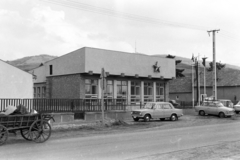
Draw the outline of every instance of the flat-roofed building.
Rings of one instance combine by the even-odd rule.
[[[101,76],[102,68],[104,68],[106,75],[106,83],[105,98],[112,99],[125,99],[129,103],[134,103],[152,101],[168,101],[169,97],[169,80],[174,79],[175,77],[175,60],[172,59],[135,53],[131,53],[115,51],[85,47],[47,62],[41,66],[29,72],[36,74],[37,79],[34,80],[34,97],[37,98],[86,99],[101,99]]]

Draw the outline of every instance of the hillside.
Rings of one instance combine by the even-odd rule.
[[[53,59],[57,58],[57,56],[45,55],[39,55],[35,56],[32,56],[26,57],[19,59],[11,61],[7,61],[7,63],[8,63],[25,71],[28,71],[37,67],[40,66],[41,63],[44,63]]]
[[[45,55],[46,54],[42,55],[32,56],[27,57],[23,57],[23,58],[11,61],[8,61],[6,62],[21,69],[25,71],[28,71],[37,67],[40,66],[41,63],[44,63],[53,59],[57,58],[57,56]],[[192,66],[192,62],[191,58],[187,58],[181,57],[176,56],[175,59],[178,60],[182,60],[182,62],[176,66],[180,69],[185,69],[183,73],[184,74],[192,73],[192,69],[191,64]],[[240,70],[240,67],[238,66],[237,66],[226,64],[226,67],[224,68],[228,68]],[[155,55],[153,56],[165,57],[168,55]],[[209,61],[206,62],[206,63],[208,67]]]
[[[185,69],[183,73],[184,74],[192,73],[192,68],[191,66],[193,62],[191,59],[191,58],[192,57],[188,58],[183,57],[177,56],[176,55],[175,60],[182,60],[182,62],[181,63],[177,65],[177,68],[181,69]],[[236,70],[240,70],[240,66],[230,65],[231,64],[226,64],[225,68],[236,69]],[[165,57],[168,55],[155,55],[153,56]],[[211,61],[206,61],[206,66],[209,67],[209,62]],[[202,61],[200,61],[201,65],[202,67]]]

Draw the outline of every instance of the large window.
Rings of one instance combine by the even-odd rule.
[[[156,101],[164,101],[164,84],[162,83],[156,83]]]
[[[95,79],[85,79],[85,97],[88,98],[97,98],[97,94],[98,90],[97,91],[98,85],[98,81]]]
[[[37,98],[36,87],[34,87],[34,98]]]
[[[131,82],[131,103],[135,103],[140,102],[140,82],[133,82],[135,81]]]
[[[41,88],[39,87],[37,87],[37,98],[41,98]]]
[[[107,80],[106,88],[105,95],[106,98],[113,98],[113,81],[111,80]]]
[[[153,101],[153,83],[151,82],[144,82],[144,102]]]
[[[45,98],[46,96],[46,87],[42,87],[42,98]]]
[[[127,81],[117,81],[117,98],[126,98],[127,96]]]

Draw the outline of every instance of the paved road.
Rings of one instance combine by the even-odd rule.
[[[164,130],[157,129],[140,130],[142,131],[127,133],[113,134],[85,137],[74,137],[62,139],[51,139],[44,143],[38,144],[32,142],[28,142],[24,140],[19,140],[15,143],[8,143],[4,146],[0,146],[0,154],[1,160],[8,159],[25,159],[23,160],[32,159],[51,159],[49,160],[60,159],[81,159],[85,160],[92,159],[108,160],[139,159],[148,159],[149,156],[193,148],[221,143],[229,141],[240,141],[240,133],[239,122],[233,123],[223,124],[181,128]]]

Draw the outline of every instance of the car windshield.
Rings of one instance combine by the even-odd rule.
[[[144,107],[142,108],[149,109],[153,109],[151,108],[155,105],[152,103],[146,103]]]

